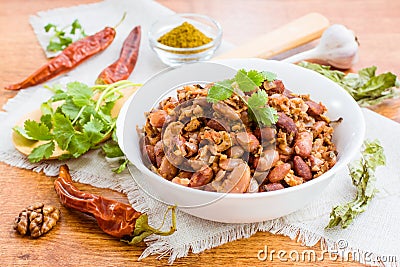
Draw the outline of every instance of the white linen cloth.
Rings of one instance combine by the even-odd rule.
[[[208,221],[178,211],[177,216],[178,231],[171,236],[163,237],[150,237],[146,240],[148,247],[140,258],[153,254],[168,255],[170,264],[177,258],[186,256],[190,250],[195,254],[236,239],[248,237],[260,230],[287,235],[292,239],[296,238],[306,246],[314,246],[319,240],[330,249],[342,248],[346,251],[353,251],[370,253],[360,257],[360,261],[372,264],[375,256],[388,256],[379,263],[390,264],[388,255],[400,260],[400,201],[400,167],[398,163],[400,159],[400,125],[367,109],[363,109],[367,125],[366,137],[370,139],[378,138],[383,146],[387,157],[387,165],[377,169],[377,184],[379,192],[366,211],[355,219],[353,224],[344,230],[339,228],[325,230],[332,206],[352,200],[356,192],[346,169],[338,173],[318,201],[312,203],[305,208],[292,214],[275,220],[250,224],[226,224]],[[107,50],[85,62],[74,70],[59,78],[47,83],[51,84],[77,80],[91,85],[101,70],[107,66],[118,57],[123,40],[129,31],[139,23],[142,27],[142,40],[138,62],[130,80],[141,83],[165,67],[149,48],[146,34],[152,22],[164,15],[174,14],[173,12],[155,2],[146,0],[119,1],[115,0],[109,0],[98,3],[45,11],[31,17],[31,24],[44,50],[49,37],[42,28],[48,23],[64,25],[72,22],[75,18],[79,19],[87,34],[92,34],[107,26],[115,25],[127,10],[127,16],[124,22],[118,27],[116,39]],[[113,189],[126,193],[130,202],[135,208],[148,213],[150,224],[156,226],[162,221],[166,206],[156,201],[138,189],[131,175],[127,171],[119,175],[110,172],[110,165],[98,151],[91,151],[77,159],[67,161],[75,181],[86,183],[99,187]],[[46,161],[36,164],[31,163],[13,147],[11,140],[12,126],[26,113],[36,109],[51,96],[50,92],[41,86],[36,86],[26,90],[22,90],[4,106],[5,112],[0,113],[0,160],[14,166],[41,171],[53,177],[58,174],[58,167],[65,162],[53,161]],[[142,174],[133,167],[130,167],[133,176]],[[226,50],[229,45],[224,43],[219,51]]]

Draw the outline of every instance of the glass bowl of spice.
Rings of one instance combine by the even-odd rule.
[[[149,34],[149,41],[151,47],[162,61],[169,66],[177,66],[186,63],[209,60],[218,48],[221,42],[222,36],[222,29],[219,23],[213,19],[205,15],[185,13],[168,16],[159,20],[152,25]]]

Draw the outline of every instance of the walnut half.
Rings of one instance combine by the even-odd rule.
[[[29,235],[34,238],[37,238],[46,233],[50,231],[56,224],[60,217],[60,213],[59,209],[53,206],[49,205],[45,205],[42,203],[34,203],[33,205],[29,206],[20,212],[19,216],[15,218],[14,227],[15,230],[22,235]]]

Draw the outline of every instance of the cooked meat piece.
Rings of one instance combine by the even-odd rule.
[[[160,168],[159,166],[158,172],[161,173],[159,174],[165,178],[165,179],[170,180],[174,178],[178,172],[178,169],[173,165],[169,162],[166,156],[164,156],[161,161]]]
[[[227,118],[225,119],[235,121],[240,119],[240,117],[234,110],[234,109],[227,105],[223,103],[219,102],[212,104],[212,108],[223,118]]]
[[[263,87],[267,92],[269,95],[276,94],[281,94],[284,92],[285,88],[283,82],[280,80],[276,80],[272,82],[264,81],[263,86]]]
[[[168,115],[166,111],[162,110],[154,110],[156,111],[152,111],[149,115],[150,124],[155,127],[158,128],[162,128],[165,122]]]
[[[307,104],[309,108],[308,108],[307,112],[309,115],[314,117],[318,117],[323,114],[327,110],[325,106],[320,103],[317,103],[311,100],[307,101],[306,100],[306,105]]]
[[[226,126],[226,123],[223,124],[222,125],[221,120],[210,119],[207,123],[207,126],[217,131],[228,131],[230,127]]]

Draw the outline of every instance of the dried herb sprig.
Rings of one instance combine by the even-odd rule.
[[[330,215],[330,221],[326,228],[331,228],[340,224],[342,228],[347,228],[352,222],[355,217],[365,211],[370,202],[378,191],[375,185],[376,180],[375,171],[378,166],[382,166],[386,164],[386,160],[383,147],[380,144],[378,140],[370,141],[366,140],[364,143],[361,159],[348,166],[352,180],[352,184],[356,187],[357,191],[355,199],[351,202],[334,207]]]

